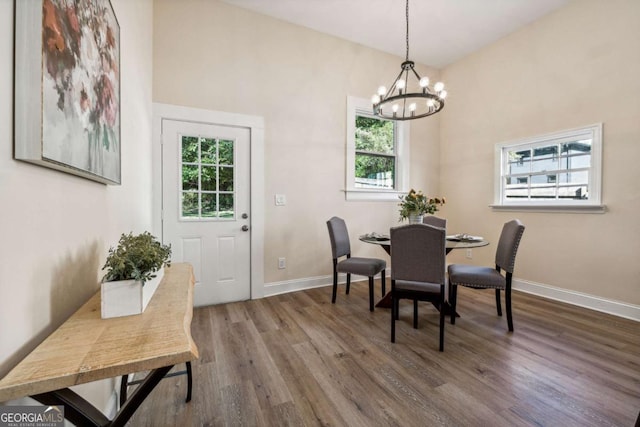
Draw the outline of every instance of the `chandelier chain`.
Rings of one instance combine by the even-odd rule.
[[[406,56],[405,60],[408,61],[409,59],[409,0],[406,0]]]

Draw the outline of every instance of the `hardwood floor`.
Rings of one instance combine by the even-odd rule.
[[[186,376],[164,379],[130,422],[129,426],[284,426],[633,426],[640,410],[640,323],[516,292],[513,297],[515,333],[508,333],[506,318],[496,316],[494,292],[460,288],[456,326],[446,322],[444,353],[438,352],[438,312],[428,303],[420,303],[418,330],[412,328],[412,302],[402,301],[395,345],[390,343],[390,310],[377,308],[372,314],[368,309],[367,282],[353,283],[348,297],[341,285],[335,306],[331,304],[331,286],[256,300],[195,309],[192,332],[202,356],[194,364],[193,402],[185,404]],[[377,299],[381,286],[376,282]]]

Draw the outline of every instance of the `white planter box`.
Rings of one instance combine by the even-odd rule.
[[[164,275],[164,267],[156,273],[156,277],[146,282],[143,287],[141,282],[133,280],[129,280],[106,282],[101,282],[101,318],[109,318],[141,314],[146,308],[162,279]]]

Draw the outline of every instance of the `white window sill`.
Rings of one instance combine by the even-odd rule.
[[[394,201],[399,202],[399,197],[407,192],[403,192],[395,190],[359,189],[353,189],[343,190],[345,193],[347,201]]]
[[[555,213],[596,213],[601,214],[606,212],[606,205],[537,205],[515,204],[507,204],[503,205],[489,205],[493,210],[500,211],[540,212]]]

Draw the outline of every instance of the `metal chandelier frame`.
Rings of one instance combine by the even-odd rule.
[[[447,94],[443,83],[438,82],[430,89],[429,80],[426,76],[421,78],[415,69],[415,63],[409,59],[409,0],[406,0],[406,55],[405,60],[401,65],[401,71],[389,89],[383,86],[379,87],[377,94],[372,97],[373,111],[374,115],[391,120],[411,120],[426,117],[437,113],[443,109],[445,104],[444,100]]]

